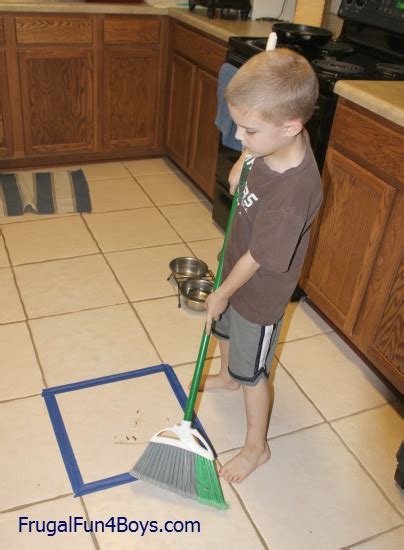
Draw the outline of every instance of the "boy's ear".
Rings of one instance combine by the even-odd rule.
[[[303,125],[301,120],[295,119],[294,120],[290,120],[284,123],[284,131],[286,136],[289,137],[293,137],[297,135],[302,131]]]

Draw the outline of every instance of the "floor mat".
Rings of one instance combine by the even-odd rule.
[[[0,173],[0,215],[7,216],[23,215],[26,210],[40,214],[58,214],[76,212],[91,212],[91,204],[88,183],[83,171],[79,170],[55,170],[51,172],[34,172],[24,171],[12,173]]]
[[[63,460],[75,495],[79,496],[134,481],[133,477],[128,473],[143,452],[152,436],[158,431],[179,422],[183,415],[187,397],[171,365],[160,365],[47,389],[42,391]],[[194,419],[194,426],[209,440],[198,419]]]

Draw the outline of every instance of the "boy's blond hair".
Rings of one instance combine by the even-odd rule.
[[[244,111],[256,111],[263,119],[276,125],[281,125],[289,120],[300,120],[303,124],[308,121],[313,112],[318,95],[318,81],[314,71],[305,58],[283,47],[272,51],[263,52],[252,57],[239,69],[228,85],[225,91],[225,98],[229,104]]]

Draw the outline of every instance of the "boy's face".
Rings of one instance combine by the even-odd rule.
[[[300,132],[301,128],[301,123],[297,124],[296,131],[291,131],[290,124],[294,124],[287,122],[280,126],[276,126],[272,123],[265,120],[255,111],[242,111],[233,105],[229,105],[229,111],[231,116],[237,127],[237,131],[235,137],[241,141],[243,146],[247,148],[254,157],[265,157],[274,153],[286,145],[290,143],[290,138]]]

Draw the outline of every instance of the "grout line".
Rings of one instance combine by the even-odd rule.
[[[74,496],[74,494],[72,493],[68,493],[66,494],[58,495],[58,496],[38,501],[35,501],[16,506],[8,509],[0,510],[0,514],[4,514],[8,513],[25,509],[29,507],[39,505],[45,503],[63,499],[70,496]]]
[[[84,258],[89,257],[96,256],[99,254],[96,252],[92,252],[90,253],[86,253],[73,256],[69,256],[56,258],[51,258],[43,260],[29,262],[18,264],[13,264],[12,267],[18,268],[32,265],[36,265],[41,264],[50,263],[67,260]]]
[[[339,550],[348,550],[354,548],[356,548],[364,543],[374,540],[385,534],[387,534],[396,530],[404,526],[404,523],[402,523],[396,526],[395,526],[388,530],[371,536],[361,540],[348,546],[343,547]]]
[[[317,333],[288,340],[279,340],[276,345],[284,344],[288,344],[294,342],[298,342],[308,340],[308,339],[328,334],[335,333],[335,331],[331,328],[328,330]]]
[[[56,213],[52,215],[48,214],[43,215],[39,214],[40,218],[19,219],[19,220],[3,222],[0,221],[0,228],[2,228],[16,224],[23,223],[36,222],[48,220],[78,216],[81,213],[77,212],[72,212],[68,213]],[[3,216],[9,218],[14,216]]]
[[[396,398],[393,396],[394,398],[390,401],[386,401],[386,402],[376,406],[363,409],[359,411],[352,413],[339,417],[334,418],[330,420],[329,421],[330,424],[348,418],[358,416],[364,413],[379,409],[398,402],[398,398]]]
[[[90,228],[85,220],[83,220],[87,228],[99,249],[101,254],[109,268],[114,278],[124,295],[129,305],[133,311],[145,333],[147,338],[155,351],[157,356],[162,363],[164,362],[158,350],[138,313],[130,300],[128,295],[124,287],[118,278],[108,259],[102,251],[100,246]]]
[[[259,529],[248,510],[246,504],[234,486],[232,482],[227,482],[230,488],[233,492],[237,499],[241,507],[247,518],[250,522],[252,527],[259,539],[263,546],[264,550],[271,550],[261,533]],[[221,461],[216,457],[216,462],[222,467],[223,465]]]
[[[276,350],[275,351],[275,357],[278,362],[281,366],[285,372],[294,382],[305,397],[312,405],[324,420],[324,421],[328,423],[327,419],[322,412],[316,405],[312,399],[308,396],[304,390],[282,362],[279,358],[279,357]]]
[[[28,319],[29,319],[28,315],[17,280],[15,272],[14,266],[11,265],[11,257],[3,232],[2,234],[4,245],[8,259],[10,263],[10,268],[16,289],[17,293],[19,297],[25,318],[23,321],[25,324],[28,331],[31,342],[34,352],[39,370],[40,370],[42,381],[46,389],[48,386],[43,367],[41,363],[38,351],[36,347],[31,328]]]
[[[3,400],[0,401],[0,405],[3,404],[17,401],[27,399],[34,397],[41,397],[41,393],[34,393],[36,394],[32,394],[18,397],[9,399]]]
[[[355,459],[361,468],[379,490],[388,502],[401,517],[403,517],[402,513],[395,504],[391,501],[389,496],[385,492],[377,480],[374,478],[361,461],[359,457],[353,452],[336,429],[332,424],[336,419],[328,420],[318,408],[312,400],[304,391],[295,379],[280,360],[278,356],[275,354],[276,358],[285,371],[296,384],[303,394],[308,399],[323,418],[324,418],[325,422],[338,437],[348,451]],[[389,404],[390,403],[382,403],[384,404],[362,411],[356,412],[340,418],[346,418],[370,411],[374,409],[378,409]],[[270,440],[276,438],[269,438]],[[300,429],[295,431],[301,431]],[[281,437],[280,435],[275,437]],[[320,424],[316,424],[315,426]]]
[[[81,496],[80,495],[79,499],[81,503],[84,510],[84,513],[87,521],[90,523],[91,520],[83,497]],[[90,533],[93,542],[94,544],[95,550],[100,550],[100,546],[95,533],[92,529]]]
[[[353,457],[360,467],[377,488],[387,501],[398,514],[402,518],[404,518],[404,514],[400,510],[396,504],[391,500],[389,496],[384,490],[376,479],[361,461],[358,457],[339,433],[330,423],[330,427],[340,440],[344,446]]]

